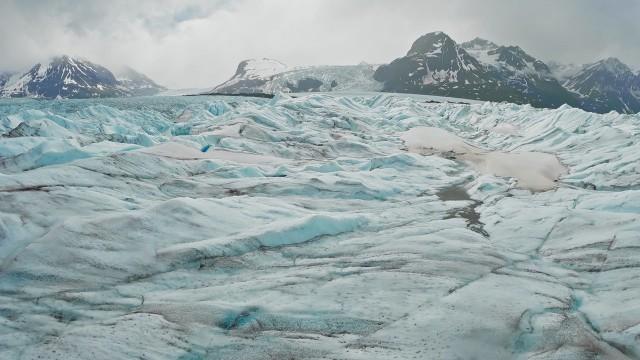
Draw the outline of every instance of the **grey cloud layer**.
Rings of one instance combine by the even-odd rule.
[[[635,67],[640,64],[640,48],[637,44],[637,36],[640,32],[640,1],[622,0],[613,2],[585,0],[544,1],[470,0],[453,1],[313,0],[229,0],[207,1],[192,0],[92,1],[70,1],[4,0],[0,4],[0,69],[17,69],[52,55],[64,53],[81,56],[109,66],[128,64],[170,87],[206,87],[224,80],[231,75],[240,59],[254,57],[273,57],[291,65],[314,64],[345,64],[366,61],[374,63],[387,62],[404,53],[416,37],[429,31],[442,30],[461,42],[480,35],[498,43],[519,45],[541,59],[582,63],[613,55]]]

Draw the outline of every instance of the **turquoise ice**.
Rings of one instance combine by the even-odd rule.
[[[337,94],[316,93],[267,99],[240,97],[168,97],[61,101],[0,100],[0,359],[299,359],[633,359],[640,355],[640,115],[597,114],[567,107],[552,110],[497,103],[454,104],[433,97],[367,93]],[[545,191],[532,191],[523,177],[550,168],[533,162],[556,158],[567,171],[541,174],[553,184]],[[534,154],[510,168],[514,176],[501,174],[485,163],[491,154]],[[403,140],[402,133],[424,131],[413,148]],[[443,149],[433,138],[456,139],[457,148]]]

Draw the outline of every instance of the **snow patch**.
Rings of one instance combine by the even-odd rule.
[[[467,143],[463,139],[440,128],[428,127],[417,127],[400,134],[400,138],[404,141],[410,151],[422,154],[441,153],[453,153],[447,156],[458,157],[469,164],[477,171],[484,174],[506,177],[512,177],[517,179],[519,187],[537,191],[549,190],[557,186],[557,180],[562,176],[567,174],[567,170],[554,155],[540,152],[510,152],[488,151]]]

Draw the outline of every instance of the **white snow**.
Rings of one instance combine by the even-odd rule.
[[[288,67],[283,63],[273,59],[264,58],[260,59],[253,59],[247,60],[245,68],[245,77],[249,79],[261,79],[268,78],[276,74],[281,73],[287,71]]]
[[[467,162],[478,172],[491,175],[516,178],[519,187],[534,190],[548,190],[556,186],[556,183],[560,177],[566,174],[566,169],[554,155],[540,152],[511,152],[487,151],[466,142],[461,138],[442,129],[433,127],[415,127],[400,135],[410,151],[423,154],[449,152]]]
[[[415,127],[405,132],[400,134],[400,138],[404,141],[410,151],[418,153],[432,152],[446,152],[467,153],[480,151],[480,149],[469,144],[459,137],[443,129],[435,127]]]
[[[567,173],[566,169],[559,161],[557,157],[551,154],[536,152],[516,152],[512,153],[498,152],[491,152],[484,154],[473,154],[461,157],[472,164],[473,168],[482,173],[498,176],[516,178],[518,186],[524,188],[538,191],[551,189],[555,187],[559,178]]]
[[[278,66],[279,62],[273,60],[276,64],[266,63],[261,60],[250,60],[248,66],[244,69],[248,69],[248,75],[242,76],[235,76],[229,80],[215,87],[210,91],[217,92],[225,92],[231,87],[245,80],[260,80],[265,82],[257,87],[253,87],[254,92],[261,92],[274,94],[280,92],[289,92],[289,84],[297,84],[299,80],[311,78],[321,81],[320,91],[378,91],[382,90],[382,84],[373,79],[373,75],[378,65],[363,63],[357,65],[327,66],[305,66],[290,68]],[[268,69],[255,71],[254,68]]]
[[[38,68],[38,69],[36,73],[36,79],[44,78],[51,67],[51,63],[49,62],[45,62],[37,64]]]

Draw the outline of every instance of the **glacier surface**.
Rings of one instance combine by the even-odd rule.
[[[640,115],[592,114],[570,107],[548,110],[509,104],[483,103],[465,104],[435,103],[427,97],[386,94],[311,94],[294,97],[279,95],[272,99],[237,97],[164,97],[60,101],[0,100],[0,359],[632,359],[640,356]]]

